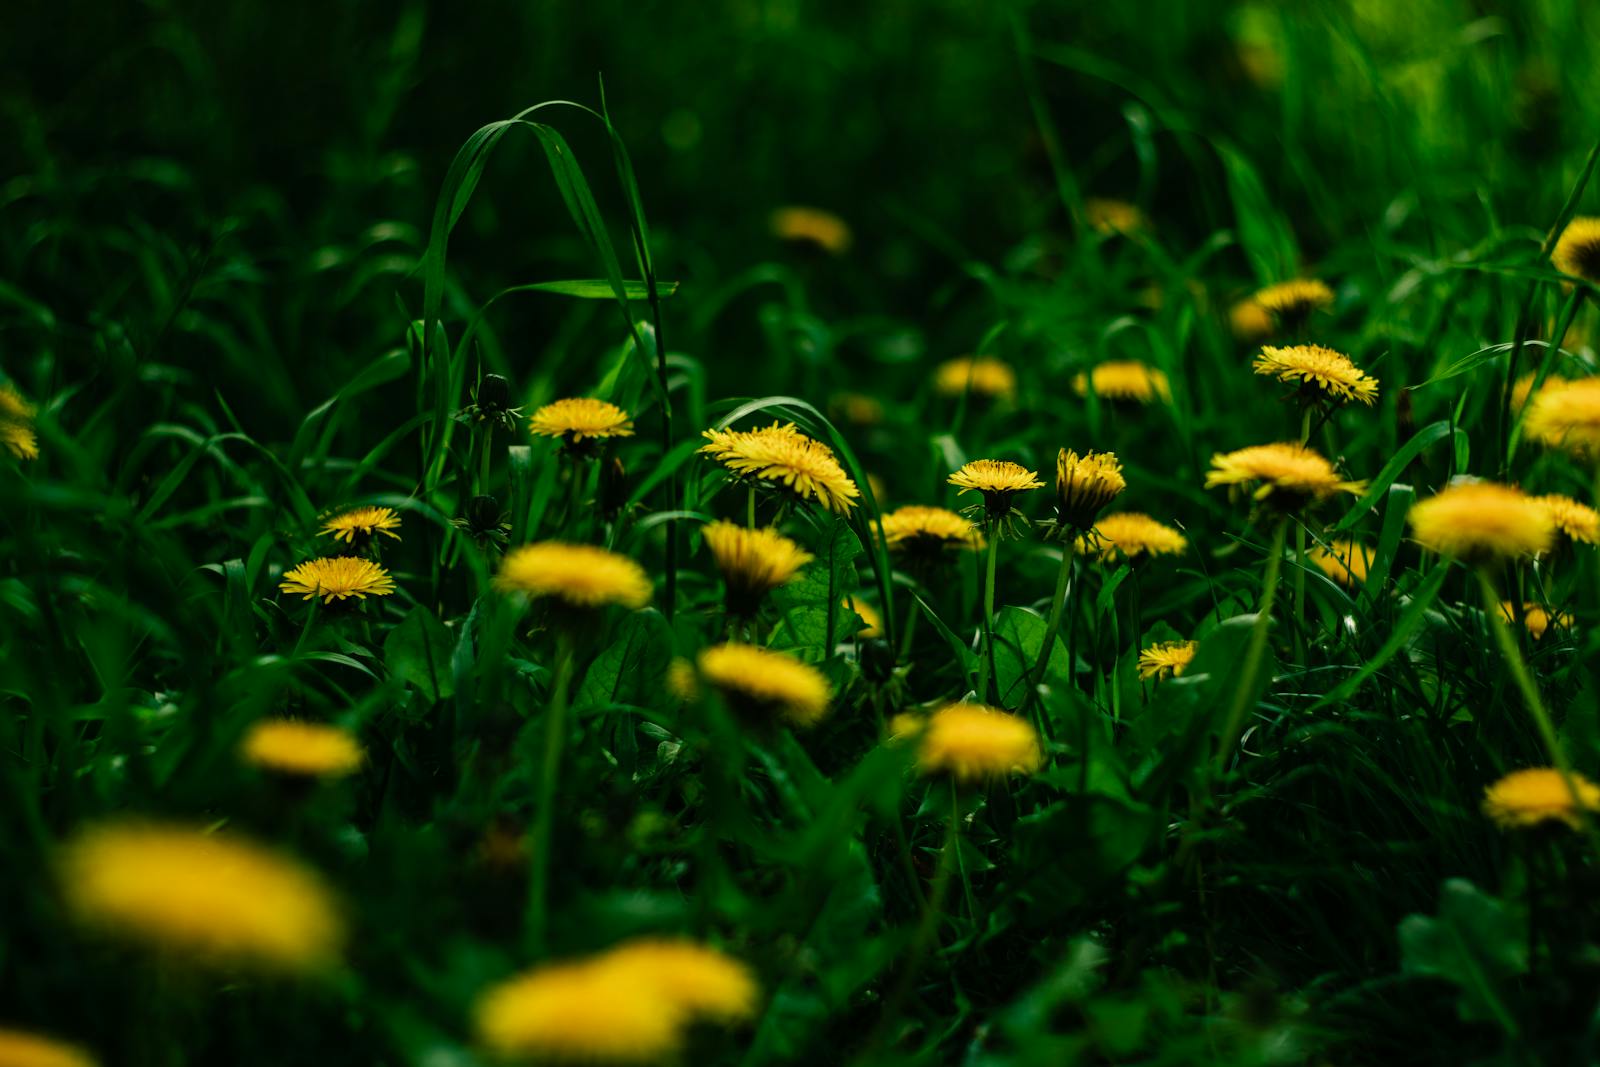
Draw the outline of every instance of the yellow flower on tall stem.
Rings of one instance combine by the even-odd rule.
[[[1014,520],[1027,521],[1013,506],[1013,499],[1018,493],[1044,487],[1036,473],[1010,461],[980,459],[966,464],[948,478],[949,484],[957,486],[960,494],[973,491],[980,493],[988,546],[984,587],[983,629],[984,643],[976,692],[980,701],[986,701],[989,680],[993,669],[993,621],[998,542],[1003,535],[1015,536]]]
[[[719,462],[735,475],[754,483],[764,483],[784,489],[801,501],[813,501],[829,511],[847,516],[857,503],[860,491],[841,466],[831,448],[803,434],[792,424],[775,423],[768,427],[747,431],[712,429],[702,432],[708,443],[698,450]]]

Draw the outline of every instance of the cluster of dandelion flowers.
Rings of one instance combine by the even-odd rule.
[[[530,418],[530,430],[534,436],[559,437],[569,449],[582,450],[611,438],[632,436],[634,432],[632,417],[619,406],[593,398],[568,398],[558,400],[537,409]]]
[[[1081,531],[1090,529],[1100,512],[1127,488],[1120,463],[1114,454],[1089,452],[1080,457],[1075,451],[1062,449],[1058,451],[1056,486],[1057,494],[1057,522],[1064,528]]]
[[[348,510],[328,517],[319,531],[323,535],[329,535],[348,544],[356,544],[358,538],[364,541],[380,534],[396,540],[400,539],[398,534],[394,532],[402,524],[399,516],[392,508],[377,506],[365,506]]]
[[[982,495],[985,516],[992,522],[1008,517],[1013,509],[1012,500],[1018,493],[1042,488],[1044,484],[1035,473],[1012,461],[981,459],[969,462],[948,477],[948,484],[958,487],[958,496],[974,490]]]
[[[325,603],[342,602],[352,598],[363,600],[368,596],[384,596],[392,594],[396,588],[392,579],[382,566],[368,559],[357,557],[324,557],[305,562],[285,573],[279,589],[284,593],[301,596],[306,601],[320,596]]]
[[[14,457],[21,460],[34,460],[39,454],[37,436],[34,423],[36,408],[10,383],[0,385],[0,444]]]
[[[755,1017],[761,989],[747,966],[714,948],[680,938],[647,938],[630,941],[593,957],[538,967],[491,988],[479,998],[475,1012],[479,1041],[498,1056],[560,1062],[650,1064],[677,1057],[693,1024],[737,1025]]]
[[[933,381],[936,390],[940,395],[956,397],[968,394],[994,400],[1010,400],[1016,393],[1016,374],[1009,364],[995,357],[970,355],[955,358],[942,363],[936,368]]]
[[[575,609],[599,609],[611,604],[635,610],[648,605],[652,594],[652,582],[642,567],[630,558],[596,546],[547,541],[517,547],[506,554],[494,579],[494,587],[503,594],[521,594],[535,599],[549,598]]]
[[[1549,508],[1516,488],[1491,482],[1468,482],[1447,487],[1433,497],[1415,504],[1407,515],[1414,539],[1424,548],[1443,556],[1456,558],[1472,564],[1534,556],[1553,548],[1556,529]]]
[[[1557,494],[1546,494],[1536,498],[1537,502],[1546,507],[1558,534],[1573,542],[1592,544],[1600,542],[1600,511],[1565,495]]]
[[[1169,380],[1165,372],[1136,361],[1109,361],[1096,366],[1088,373],[1079,372],[1073,379],[1072,386],[1077,395],[1087,397],[1091,389],[1097,397],[1113,401],[1146,404],[1157,401],[1166,402],[1171,397]]]
[[[1148,220],[1139,207],[1125,201],[1108,198],[1090,198],[1083,201],[1084,221],[1094,232],[1105,235],[1138,233],[1149,228]]]
[[[84,1049],[43,1035],[0,1027],[0,1067],[96,1067],[97,1061]]]
[[[1187,550],[1187,539],[1176,529],[1140,512],[1120,512],[1105,516],[1098,520],[1093,530],[1079,537],[1074,546],[1078,554],[1095,556],[1102,562],[1121,560],[1136,561],[1162,555],[1179,555]]]
[[[1311,560],[1328,578],[1340,585],[1349,588],[1365,583],[1372,558],[1372,551],[1368,546],[1349,539],[1334,539],[1326,547],[1318,545],[1310,553]]]
[[[1251,299],[1271,316],[1279,328],[1292,329],[1303,326],[1314,312],[1331,306],[1334,300],[1334,293],[1324,282],[1314,279],[1297,279],[1272,285],[1256,292]]]
[[[1160,680],[1164,678],[1181,676],[1195,656],[1199,643],[1192,641],[1162,642],[1140,651],[1137,673],[1142,680]]]
[[[769,220],[771,232],[782,240],[808,244],[835,256],[847,253],[853,242],[853,235],[847,223],[837,215],[815,207],[792,205],[775,209]]]
[[[815,667],[784,653],[746,644],[728,643],[704,649],[698,659],[699,675],[720,693],[734,709],[755,719],[777,719],[800,728],[813,726],[828,714],[832,697],[831,687],[825,675]]]
[[[813,557],[796,543],[772,528],[751,529],[720,519],[704,527],[702,535],[725,582],[727,608],[730,614],[746,617],[754,613],[768,592],[795,579]]]
[[[1031,775],[1042,765],[1042,753],[1037,732],[1029,722],[1005,711],[981,704],[958,702],[946,706],[916,726],[918,770],[925,775],[948,775],[961,784],[976,784],[1011,775]],[[904,733],[909,724],[907,720],[898,720]]]
[[[1551,263],[1560,272],[1592,283],[1600,280],[1600,217],[1577,216],[1571,219],[1559,237],[1551,256]]]
[[[1324,500],[1339,492],[1358,493],[1364,488],[1364,482],[1342,479],[1331,462],[1315,451],[1301,444],[1284,442],[1246,448],[1213,456],[1205,484],[1207,488],[1256,484],[1254,498],[1285,510],[1295,510],[1310,503]]]
[[[127,823],[105,825],[85,830],[64,845],[59,860],[60,879],[68,910],[83,925],[169,955],[220,967],[242,967],[282,973],[306,973],[336,963],[344,937],[344,925],[329,890],[313,870],[241,838],[178,826]]]
[[[1600,810],[1600,787],[1577,773],[1570,775],[1571,787],[1560,770],[1553,768],[1528,768],[1509,773],[1486,788],[1482,807],[1484,813],[1502,829],[1528,828],[1550,821],[1561,822],[1574,829],[1581,828],[1580,804],[1588,811]]]
[[[1331,403],[1359,402],[1371,406],[1377,398],[1379,381],[1366,374],[1342,353],[1319,345],[1308,344],[1285,347],[1263,346],[1254,363],[1254,373],[1298,386],[1304,397]]]
[[[282,775],[309,778],[334,778],[352,775],[361,768],[364,757],[359,741],[347,730],[331,725],[284,719],[266,719],[255,723],[247,730],[240,746],[241,757],[247,764]]]
[[[1600,376],[1580,379],[1547,379],[1543,386],[1529,399],[1524,417],[1524,430],[1531,439],[1549,448],[1560,449],[1593,459],[1600,458]]]
[[[1541,640],[1552,626],[1564,629],[1572,625],[1573,620],[1571,615],[1563,612],[1552,612],[1542,605],[1532,602],[1524,602],[1522,613],[1523,623],[1532,639]],[[1515,604],[1508,600],[1502,600],[1500,604],[1501,616],[1509,623],[1514,623],[1516,618]]]
[[[982,535],[966,517],[944,508],[918,505],[905,505],[881,516],[880,527],[889,550],[903,555],[913,562],[930,563],[953,551],[979,551],[985,546]]]
[[[859,488],[848,476],[829,447],[803,434],[792,424],[775,423],[769,427],[748,431],[713,429],[702,432],[708,443],[698,451],[711,457],[738,476],[779,485],[803,500],[812,500],[835,514],[848,515],[860,496]]]

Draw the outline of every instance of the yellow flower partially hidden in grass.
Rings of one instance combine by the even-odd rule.
[[[937,558],[947,551],[962,550],[976,551],[984,547],[983,536],[966,517],[944,508],[918,505],[906,505],[884,515],[879,523],[888,548],[912,558],[928,559]]]
[[[777,718],[797,727],[810,727],[821,721],[828,713],[832,696],[830,683],[820,670],[785,653],[745,644],[728,643],[708,648],[701,652],[698,663],[701,676],[719,691],[734,709],[758,718]]]
[[[1415,504],[1408,515],[1414,539],[1427,550],[1475,564],[1537,555],[1554,547],[1555,525],[1549,508],[1514,487],[1488,482],[1470,482],[1447,487],[1433,497]]]
[[[1193,660],[1198,648],[1198,643],[1194,641],[1176,641],[1156,644],[1139,652],[1138,671],[1140,679],[1147,680],[1181,676]]]
[[[1523,620],[1525,628],[1535,640],[1540,640],[1552,626],[1565,629],[1572,625],[1573,619],[1570,614],[1559,612],[1553,613],[1543,606],[1532,602],[1525,602],[1523,606]],[[1500,606],[1501,615],[1509,623],[1515,623],[1515,606],[1512,601],[1502,600]]]
[[[325,603],[342,602],[352,597],[363,600],[368,596],[384,596],[392,594],[395,588],[393,580],[382,566],[370,560],[356,557],[326,557],[307,561],[285,573],[279,590],[292,595],[299,595],[306,601],[320,596]]]
[[[1317,546],[1310,551],[1310,558],[1322,572],[1339,585],[1349,588],[1365,583],[1372,558],[1372,550],[1361,543],[1348,539],[1335,539],[1325,547]]]
[[[1285,442],[1250,447],[1213,456],[1205,484],[1209,488],[1257,483],[1253,498],[1290,510],[1326,499],[1339,492],[1360,493],[1365,483],[1341,478],[1332,463],[1315,451],[1303,445]]]
[[[1592,283],[1600,279],[1600,217],[1577,216],[1571,219],[1559,238],[1551,256],[1552,265],[1560,272]]]
[[[727,607],[731,614],[747,616],[755,612],[768,592],[795,579],[813,556],[774,528],[751,529],[720,519],[704,527],[702,533],[706,545],[723,577],[727,593]]]
[[[1093,555],[1103,562],[1125,559],[1131,561],[1146,557],[1181,554],[1187,550],[1187,539],[1176,529],[1139,512],[1122,512],[1100,517],[1092,531],[1077,538],[1074,548],[1081,555]]]
[[[853,238],[850,228],[839,216],[815,207],[792,205],[776,209],[770,217],[770,227],[773,234],[783,240],[808,243],[834,255],[842,255],[852,246]]]
[[[36,407],[24,398],[14,385],[7,383],[0,386],[0,443],[13,457],[23,460],[34,460],[39,456],[37,435],[34,426]]]
[[[1075,451],[1060,449],[1058,453],[1056,484],[1057,498],[1057,520],[1061,526],[1079,531],[1091,528],[1100,512],[1127,488],[1120,463],[1114,454],[1089,452],[1080,457]]]
[[[962,702],[949,705],[930,716],[919,732],[917,763],[919,771],[926,775],[949,775],[962,784],[980,783],[1013,774],[1032,775],[1042,765],[1042,754],[1037,733],[1029,722],[1004,711],[984,705]]]
[[[1574,772],[1570,789],[1559,770],[1552,768],[1528,768],[1510,773],[1486,788],[1483,804],[1483,812],[1502,829],[1528,828],[1549,821],[1558,821],[1574,829],[1581,828],[1580,806],[1590,811],[1600,810],[1600,787]]]
[[[494,580],[494,586],[500,593],[525,595],[532,598],[553,598],[572,608],[593,609],[616,605],[631,609],[643,608],[650,602],[653,584],[645,571],[632,559],[596,546],[548,541],[518,547],[507,553]]]
[[[283,774],[308,777],[341,777],[360,770],[364,757],[359,741],[349,731],[331,725],[284,719],[266,719],[252,724],[242,740],[240,751],[245,762],[263,769]]]
[[[42,1035],[0,1027],[0,1067],[96,1067],[97,1061],[83,1049]]]
[[[969,392],[973,395],[990,399],[1011,399],[1016,395],[1016,374],[1008,363],[991,356],[961,356],[942,363],[935,370],[934,385],[937,392],[946,396],[961,396]]]
[[[855,635],[856,640],[869,640],[882,638],[884,634],[882,615],[873,605],[858,597],[852,597],[845,600],[844,606],[859,617],[864,626]]]
[[[1145,214],[1135,205],[1121,200],[1106,198],[1090,198],[1085,200],[1083,206],[1085,223],[1097,233],[1105,235],[1138,233],[1148,228],[1149,224]]]
[[[1571,541],[1592,544],[1600,542],[1600,511],[1565,495],[1547,494],[1534,498],[1547,509],[1558,533]]]
[[[1272,377],[1281,382],[1298,385],[1304,394],[1335,403],[1356,401],[1369,405],[1373,404],[1378,394],[1378,380],[1366,374],[1346,356],[1334,350],[1318,345],[1299,345],[1286,347],[1264,346],[1254,362],[1255,374]]]
[[[578,445],[586,441],[598,441],[611,438],[632,436],[634,432],[632,417],[625,411],[612,403],[591,398],[564,398],[539,407],[530,418],[530,430],[536,436],[561,437],[568,446]]]
[[[1549,448],[1565,450],[1587,458],[1600,458],[1600,376],[1571,380],[1547,378],[1542,387],[1529,400],[1524,418],[1524,429],[1529,438]]]
[[[366,506],[349,510],[327,518],[319,532],[350,544],[354,544],[357,538],[369,538],[379,533],[399,541],[399,534],[392,532],[401,526],[400,516],[389,507]]]
[[[1314,312],[1331,306],[1334,300],[1334,293],[1324,282],[1314,279],[1297,279],[1266,287],[1256,292],[1252,299],[1269,314],[1279,327],[1294,328],[1304,324]]]
[[[1135,361],[1110,361],[1096,366],[1088,373],[1079,372],[1072,381],[1072,387],[1079,396],[1089,396],[1091,384],[1096,396],[1107,400],[1146,404],[1156,401],[1167,402],[1171,397],[1169,379],[1163,371]]]
[[[792,424],[774,424],[769,427],[748,431],[713,429],[702,432],[709,443],[698,450],[712,457],[736,475],[780,485],[803,500],[812,500],[831,512],[846,516],[856,504],[860,494],[858,487],[848,476],[829,447],[803,434]]]
[[[59,860],[60,881],[68,910],[79,923],[172,956],[204,964],[290,973],[312,972],[338,961],[345,930],[331,894],[317,874],[297,862],[241,838],[178,826],[131,824],[109,824],[81,831],[63,847]]]

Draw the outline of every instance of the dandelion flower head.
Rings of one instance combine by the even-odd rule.
[[[769,427],[747,431],[713,429],[702,432],[708,443],[698,451],[715,459],[736,475],[780,485],[804,500],[812,500],[835,514],[848,515],[860,496],[859,489],[846,473],[829,447],[803,434],[792,424],[774,424]]]
[[[325,603],[342,602],[352,597],[363,600],[368,596],[384,596],[392,594],[396,588],[392,579],[382,566],[368,559],[356,557],[322,557],[305,562],[285,573],[280,585],[280,591],[309,600],[320,596]]]
[[[1447,487],[1435,495],[1412,506],[1408,518],[1414,539],[1423,547],[1438,554],[1477,564],[1493,560],[1534,556],[1552,548],[1556,528],[1549,508],[1514,487],[1488,482],[1468,482]]]
[[[507,553],[494,580],[494,587],[502,593],[524,595],[534,598],[552,598],[574,608],[593,609],[616,605],[631,609],[643,608],[649,603],[652,591],[651,580],[642,567],[630,558],[596,546],[548,541],[520,546]]]
[[[1281,382],[1299,385],[1303,393],[1336,403],[1356,401],[1370,406],[1375,401],[1378,391],[1378,380],[1366,374],[1345,355],[1319,345],[1298,345],[1286,347],[1264,346],[1254,362],[1255,374],[1272,377]]]
[[[1600,787],[1578,774],[1573,773],[1571,789],[1560,771],[1554,768],[1527,768],[1507,774],[1486,789],[1482,807],[1484,813],[1502,829],[1528,828],[1548,821],[1557,821],[1575,829],[1581,827],[1580,806],[1592,812],[1600,808]]]

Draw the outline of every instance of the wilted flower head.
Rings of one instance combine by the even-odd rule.
[[[324,524],[318,532],[323,535],[330,535],[349,544],[355,544],[358,538],[365,540],[379,533],[396,540],[400,539],[398,534],[394,532],[402,524],[399,516],[391,507],[365,506],[344,511],[325,518]]]
[[[1572,541],[1593,544],[1600,542],[1600,511],[1567,496],[1559,494],[1547,494],[1534,498],[1537,502],[1546,507],[1558,534]]]
[[[956,550],[976,551],[984,547],[983,536],[966,517],[944,508],[908,504],[883,515],[880,524],[889,551],[903,554],[914,563],[931,563]]]
[[[721,519],[704,527],[702,534],[726,585],[728,612],[738,616],[748,616],[755,612],[768,592],[793,580],[813,557],[796,543],[772,528],[749,529]]]
[[[284,719],[269,719],[256,722],[247,730],[239,750],[245,762],[263,769],[287,775],[331,778],[352,774],[360,769],[364,758],[362,749],[356,737],[347,730],[331,725]]]
[[[1133,234],[1148,228],[1148,221],[1142,211],[1135,205],[1121,200],[1105,198],[1087,198],[1083,205],[1085,223],[1094,231],[1101,234]]]
[[[97,1061],[86,1050],[42,1035],[6,1028],[0,1028],[0,1067],[96,1067]]]
[[[1141,651],[1138,662],[1139,678],[1146,680],[1180,676],[1193,660],[1198,648],[1198,643],[1194,641],[1176,641],[1156,644]]]
[[[1571,219],[1559,238],[1551,256],[1552,265],[1560,272],[1592,283],[1600,279],[1600,218],[1580,216]]]
[[[1323,281],[1312,279],[1296,279],[1267,287],[1256,292],[1252,299],[1270,314],[1280,328],[1293,329],[1305,324],[1313,312],[1331,306],[1335,297],[1332,291]]]
[[[39,455],[37,435],[34,424],[36,409],[11,383],[0,384],[0,443],[13,457],[23,460],[36,459]]]
[[[1543,606],[1533,602],[1524,602],[1522,614],[1524,627],[1535,640],[1541,639],[1552,626],[1564,629],[1570,627],[1573,621],[1571,615],[1563,612],[1552,612]],[[1515,606],[1512,601],[1502,600],[1500,606],[1501,615],[1507,622],[1514,623],[1516,616]]]
[[[80,923],[173,956],[222,967],[238,966],[285,972],[306,972],[330,965],[338,958],[345,931],[331,895],[318,876],[298,863],[238,837],[182,827],[128,823],[103,825],[80,832],[64,846],[60,858],[60,880],[68,909]]]
[[[850,228],[839,216],[815,207],[793,205],[776,209],[770,217],[771,233],[783,240],[811,244],[832,255],[841,255],[850,249],[853,239]]]
[[[1449,486],[1431,498],[1414,504],[1408,516],[1415,541],[1430,551],[1476,564],[1536,555],[1552,548],[1556,528],[1549,508],[1514,487],[1489,482],[1470,482]]]
[[[1135,361],[1110,361],[1098,365],[1087,374],[1080,372],[1073,378],[1072,387],[1079,396],[1088,396],[1091,386],[1096,397],[1114,401],[1147,404],[1157,400],[1164,402],[1170,400],[1170,384],[1165,372]]]
[[[732,707],[754,718],[776,718],[798,727],[813,726],[828,714],[832,695],[831,686],[820,670],[787,654],[746,644],[728,643],[704,649],[697,661],[702,678],[719,691]]]
[[[1371,548],[1350,539],[1335,539],[1325,547],[1320,545],[1311,550],[1310,557],[1319,569],[1337,584],[1349,588],[1365,583],[1372,558]]]
[[[1345,355],[1319,345],[1298,345],[1287,347],[1263,346],[1254,364],[1255,373],[1275,378],[1282,382],[1299,385],[1302,396],[1337,403],[1356,401],[1370,406],[1377,398],[1378,380],[1366,374]]]
[[[1483,804],[1483,812],[1503,829],[1527,828],[1549,821],[1558,821],[1574,829],[1581,827],[1580,810],[1600,811],[1600,787],[1578,774],[1571,774],[1571,788],[1560,771],[1554,768],[1527,768],[1507,774],[1486,789]]]
[[[948,477],[948,483],[959,488],[958,496],[974,490],[982,495],[984,515],[992,523],[1007,522],[1013,514],[1012,500],[1017,493],[1044,487],[1036,473],[1010,461],[982,459],[969,462]]]
[[[502,593],[521,594],[534,598],[552,598],[572,608],[593,609],[615,604],[629,609],[640,609],[649,604],[653,584],[645,571],[632,559],[596,546],[548,541],[520,546],[507,553],[494,580],[494,587]]]
[[[1253,497],[1284,510],[1295,510],[1313,502],[1324,500],[1339,492],[1360,493],[1365,483],[1341,479],[1331,462],[1310,448],[1296,443],[1273,443],[1214,455],[1205,483],[1207,488],[1258,483]]]
[[[1177,555],[1187,550],[1187,541],[1178,530],[1140,512],[1122,512],[1100,517],[1093,531],[1080,536],[1073,545],[1079,554],[1095,556],[1104,563],[1122,559],[1133,561],[1160,555]]]
[[[1524,420],[1525,431],[1531,439],[1549,448],[1562,449],[1590,458],[1600,456],[1600,376],[1572,380],[1548,378],[1528,403]]]
[[[1126,484],[1120,463],[1113,453],[1088,452],[1081,456],[1074,451],[1063,449],[1058,451],[1056,484],[1058,524],[1066,528],[1080,531],[1090,529],[1100,512],[1126,489]]]
[[[530,430],[535,436],[560,437],[568,449],[578,452],[588,452],[597,443],[611,438],[632,436],[634,431],[632,418],[627,412],[611,403],[591,398],[567,398],[555,401],[536,410],[530,420]]]
[[[964,784],[983,782],[1013,774],[1030,775],[1038,770],[1043,760],[1037,732],[1029,722],[1004,711],[981,704],[959,702],[947,706],[930,716],[918,733],[917,765],[921,773],[928,775],[947,774]]]
[[[848,476],[829,447],[803,434],[792,424],[775,423],[769,427],[748,431],[713,429],[702,432],[709,443],[698,450],[719,462],[736,475],[781,486],[803,500],[810,500],[837,514],[847,515],[856,504],[860,494],[857,486]]]
[[[280,591],[309,600],[320,596],[325,603],[342,602],[352,597],[363,600],[368,596],[385,596],[394,593],[394,582],[385,569],[373,561],[356,557],[316,558],[303,563],[285,573],[280,585]]]
[[[993,356],[961,356],[939,364],[934,376],[935,389],[942,395],[951,396],[973,395],[990,399],[1012,399],[1016,391],[1015,373],[1010,365]]]

